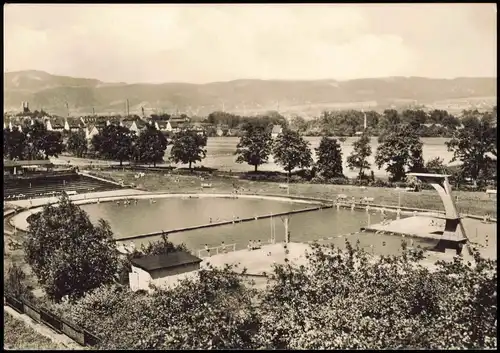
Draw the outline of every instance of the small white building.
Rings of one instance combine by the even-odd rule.
[[[161,120],[156,120],[158,121],[154,121],[154,125],[156,128],[158,130],[162,132],[171,132],[172,130],[172,126],[171,126],[169,121]]]
[[[144,290],[149,291],[149,285],[152,284],[158,287],[163,287],[175,285],[179,281],[185,278],[195,275],[200,269],[201,259],[189,253],[181,251],[171,253],[158,255],[149,255],[132,259],[132,271],[129,275],[129,283],[131,290],[135,291],[140,290]]]
[[[85,133],[85,137],[88,141],[92,140],[93,136],[95,136],[99,134],[99,131],[97,127],[89,124],[89,125],[85,127],[84,131]]]
[[[282,128],[280,125],[274,125],[271,133],[272,135],[273,140],[275,138],[280,134],[281,134],[283,129]]]

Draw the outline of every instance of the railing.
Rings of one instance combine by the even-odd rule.
[[[83,328],[75,324],[70,322],[66,319],[60,317],[43,308],[39,308],[34,304],[23,299],[19,299],[9,295],[5,295],[5,304],[21,314],[25,314],[35,321],[48,327],[58,333],[63,334],[70,338],[82,346],[94,346],[100,341],[97,337]]]
[[[212,255],[218,255],[219,253],[223,253],[232,252],[236,251],[236,245],[235,243],[233,244],[223,245],[215,247],[212,247],[205,249],[198,250],[198,257],[200,258],[209,257]]]

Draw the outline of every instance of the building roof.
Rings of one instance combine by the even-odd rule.
[[[79,128],[81,125],[81,121],[78,119],[70,118],[66,120],[70,128]]]
[[[4,160],[4,167],[14,167],[27,166],[48,165],[52,165],[52,162],[49,160],[30,160],[20,161],[8,160]]]
[[[172,253],[157,255],[149,255],[139,258],[135,258],[131,260],[132,264],[133,265],[142,269],[146,271],[151,271],[168,268],[172,268],[180,266],[189,264],[193,264],[202,262],[201,259],[189,253],[182,251],[172,252]]]
[[[53,117],[55,118],[47,119],[50,121],[52,128],[64,128],[65,122],[63,118],[57,117]]]

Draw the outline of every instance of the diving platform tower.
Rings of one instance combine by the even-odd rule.
[[[416,173],[408,173],[407,175],[416,177],[419,181],[427,183],[433,186],[440,196],[445,208],[445,226],[440,239],[434,250],[443,252],[447,249],[455,249],[459,255],[460,254],[464,245],[467,243],[468,239],[461,218],[454,201],[450,184],[448,179],[450,175],[440,174]]]

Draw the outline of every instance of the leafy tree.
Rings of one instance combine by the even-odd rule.
[[[89,219],[88,215],[78,206],[72,203],[67,196],[63,195],[60,199],[58,206],[46,205],[42,212],[35,214],[28,219],[29,229],[24,243],[25,257],[26,261],[31,267],[48,296],[57,301],[61,300],[66,295],[71,298],[80,297],[87,291],[98,287],[103,284],[112,282],[117,272],[117,253],[113,235],[108,225],[104,220],[100,220],[98,225],[94,226]]]
[[[147,125],[146,129],[141,132],[138,137],[136,147],[138,155],[139,160],[144,163],[152,163],[156,167],[156,162],[162,162],[167,148],[168,142],[166,138],[162,132],[158,130],[152,125]]]
[[[87,141],[85,137],[85,134],[82,129],[77,132],[71,132],[66,145],[66,149],[73,154],[78,157],[83,157],[87,151],[88,149],[87,145]]]
[[[323,137],[320,142],[319,146],[316,150],[317,158],[316,166],[318,171],[324,178],[329,179],[339,177],[343,177],[342,154],[341,147],[337,140],[332,138]]]
[[[370,164],[367,159],[372,153],[370,142],[370,138],[368,134],[363,133],[358,140],[353,143],[353,149],[352,154],[348,156],[347,161],[348,168],[352,170],[355,169],[359,169],[359,179],[363,179],[365,175],[364,171],[370,169]]]
[[[24,140],[19,134],[15,137],[11,135],[11,138],[24,142],[16,150],[22,146],[23,159],[39,159],[43,158],[47,159],[52,156],[58,157],[57,156],[62,153],[63,147],[62,136],[59,132],[49,131],[48,132],[44,124],[37,120],[31,125],[25,126],[22,132],[25,136]]]
[[[446,173],[447,168],[445,164],[444,163],[444,159],[443,159],[439,157],[435,157],[427,162],[424,168],[428,171],[426,172],[440,174]]]
[[[423,110],[417,109],[407,109],[402,112],[402,120],[407,123],[411,125],[413,128],[417,128],[421,125],[426,123],[427,119],[427,115]]]
[[[449,129],[453,130],[457,129],[460,125],[461,124],[459,119],[450,114],[449,114],[444,117],[441,123],[443,126]]]
[[[464,175],[470,177],[476,185],[480,177],[482,171],[487,169],[491,159],[488,153],[493,154],[496,158],[497,144],[497,129],[491,113],[484,113],[481,118],[474,116],[468,116],[462,120],[463,125],[463,129],[457,130],[452,139],[446,143],[448,150],[454,153],[452,161],[459,160],[463,163],[462,168]]]
[[[406,170],[416,172],[423,170],[422,143],[414,129],[405,125],[401,125],[393,128],[391,132],[386,135],[383,141],[378,147],[375,158],[375,162],[379,169],[385,164],[386,170],[390,175],[390,181],[401,181],[405,179],[406,175]]]
[[[431,123],[438,124],[442,124],[443,121],[445,117],[448,117],[449,115],[448,111],[444,110],[434,109],[429,114],[429,122]]]
[[[7,268],[7,273],[5,276],[4,284],[5,288],[4,290],[6,294],[9,294],[17,298],[22,298],[28,300],[33,300],[34,296],[29,288],[26,283],[26,275],[21,267],[20,267],[14,263]]]
[[[206,151],[207,137],[199,134],[192,130],[186,129],[175,134],[173,140],[173,146],[171,152],[171,159],[176,163],[182,162],[184,164],[189,164],[189,168],[192,172],[192,164],[202,160],[206,155]]]
[[[238,156],[236,160],[237,163],[247,163],[254,166],[256,172],[259,165],[261,165],[268,162],[268,158],[272,151],[272,139],[270,130],[261,125],[245,124],[243,128],[244,133],[237,146],[236,153]]]
[[[168,235],[165,233],[161,235],[161,239],[157,241],[151,241],[146,245],[142,244],[139,256],[148,255],[157,255],[166,254],[179,251],[188,251],[188,250],[185,244],[174,244],[168,240]]]
[[[26,156],[22,153],[26,147],[27,143],[25,134],[17,129],[10,130],[9,128],[4,129],[4,135],[3,147],[4,145],[3,155],[9,159],[15,159],[22,160]]]
[[[305,133],[308,125],[306,120],[302,117],[298,116],[293,116],[290,123],[290,128],[293,130],[297,131],[300,133]]]
[[[57,157],[62,153],[64,147],[61,133],[56,131],[47,131],[40,142],[40,151],[44,151],[45,159],[47,159],[52,156]]]
[[[285,129],[278,135],[273,145],[274,158],[279,165],[283,166],[289,177],[290,177],[292,170],[296,168],[309,168],[313,162],[310,149],[309,144],[298,132]]]
[[[121,166],[124,160],[129,160],[133,153],[133,146],[135,139],[135,132],[130,131],[128,128],[111,124],[107,126],[97,135],[92,138],[92,143],[95,150],[103,157],[109,159],[119,160]]]
[[[387,109],[385,110],[384,110],[382,119],[379,121],[381,130],[391,129],[393,127],[402,123],[401,118],[397,110],[393,109]]]

